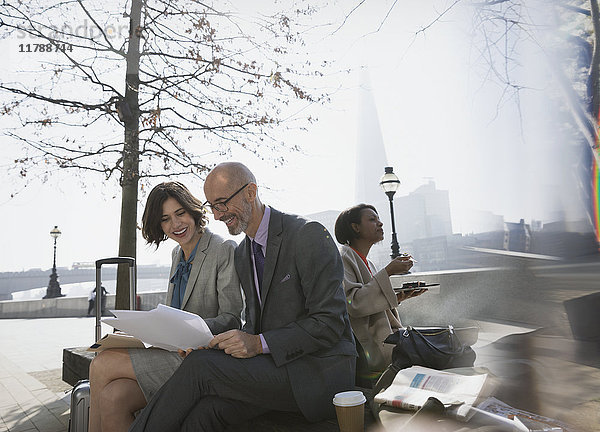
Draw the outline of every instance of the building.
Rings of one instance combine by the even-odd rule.
[[[529,252],[531,249],[531,229],[529,224],[525,224],[524,219],[520,219],[519,223],[505,222],[503,249],[505,250],[519,252]]]
[[[327,210],[321,212],[305,215],[307,219],[316,221],[320,223],[327,228],[332,235],[335,242],[335,233],[334,229],[336,220],[341,211],[337,210]]]
[[[447,190],[437,190],[434,180],[429,180],[427,184],[421,186],[414,191],[405,196],[394,198],[396,214],[396,225],[399,244],[408,243],[414,241],[412,240],[453,235],[449,201],[449,194]]]

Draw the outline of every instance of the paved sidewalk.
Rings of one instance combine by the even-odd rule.
[[[21,432],[29,431],[62,432],[67,430],[69,414],[69,395],[61,395],[48,390],[45,385],[25,372],[21,368],[0,353],[0,413],[2,421],[0,425],[0,431]]]
[[[572,427],[571,431],[584,432],[600,432],[600,347],[598,343],[573,340],[570,335],[560,334],[554,329],[543,329],[527,333],[509,335],[491,344],[475,348],[477,355],[475,365],[485,367],[491,371],[501,385],[492,395],[514,407],[559,420]]]
[[[61,381],[62,355],[63,348],[89,345],[93,339],[95,318],[55,318],[51,319],[14,319],[0,320],[0,432],[27,432],[31,431],[50,432],[67,432],[69,414],[70,394],[64,392],[69,386]],[[104,334],[109,327],[103,327]]]

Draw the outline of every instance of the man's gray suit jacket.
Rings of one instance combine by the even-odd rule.
[[[246,322],[242,330],[252,334],[263,334],[276,366],[286,368],[294,396],[301,411],[307,419],[314,421],[333,416],[332,398],[335,393],[354,389],[354,373],[356,350],[347,312],[342,284],[343,276],[343,266],[338,250],[329,233],[321,224],[271,209],[261,297],[262,307],[256,295],[251,257],[251,242],[247,236],[235,250],[235,264],[246,299]]]

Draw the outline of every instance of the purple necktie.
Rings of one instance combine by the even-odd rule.
[[[262,285],[264,268],[264,263],[265,259],[260,244],[259,244],[253,240],[252,243],[256,271],[259,284],[259,291],[263,290],[262,289]]]

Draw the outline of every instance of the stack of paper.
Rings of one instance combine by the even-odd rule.
[[[111,310],[116,318],[102,318],[103,322],[142,341],[146,347],[152,346],[171,351],[184,350],[191,348],[195,349],[207,345],[213,336],[205,321],[198,315],[160,304],[156,308],[149,311]]]
[[[570,427],[564,423],[558,420],[536,414],[513,407],[493,397],[489,397],[477,406],[478,411],[502,417],[506,419],[510,419],[523,426],[517,429],[532,432],[550,431],[557,432],[569,432]]]

